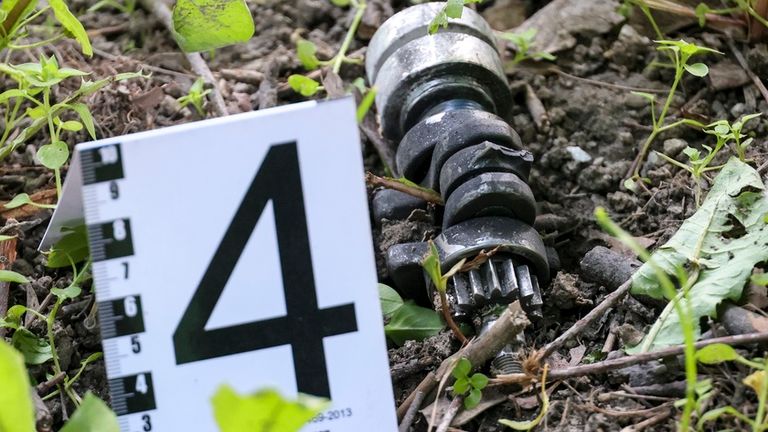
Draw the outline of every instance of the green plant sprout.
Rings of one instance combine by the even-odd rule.
[[[330,0],[335,5],[341,7],[350,6],[355,12],[351,24],[337,53],[330,60],[321,60],[316,57],[317,48],[314,43],[300,37],[296,44],[297,56],[304,68],[311,71],[324,66],[331,66],[332,73],[339,74],[342,64],[362,64],[360,59],[347,57],[347,53],[362,20],[367,5],[366,0]],[[293,90],[306,97],[311,96],[324,89],[315,79],[302,75],[294,74],[289,77],[288,82]]]
[[[555,61],[556,57],[550,53],[544,52],[530,52],[531,46],[535,39],[538,29],[532,28],[520,33],[509,33],[505,32],[499,33],[499,36],[511,42],[515,47],[515,55],[511,62],[514,66],[515,65],[527,59]]]
[[[742,133],[744,126],[747,122],[760,116],[762,113],[755,113],[753,114],[745,115],[733,123],[723,120],[712,123],[707,127],[714,127],[714,133],[726,140],[726,142],[731,143],[731,148],[734,153],[742,162],[746,162],[746,148],[755,140]],[[748,139],[742,141],[743,137]]]
[[[17,195],[10,201],[2,206],[7,209],[12,209],[20,207],[26,205],[31,205],[35,207],[47,209],[54,209],[57,207],[55,205],[45,204],[33,202],[30,196],[26,193],[22,193]]]
[[[90,12],[94,12],[106,7],[111,7],[121,12],[126,14],[130,14],[134,12],[136,6],[137,0],[126,0],[122,3],[116,0],[101,0],[96,3],[87,9]]]
[[[429,250],[426,256],[422,262],[422,266],[430,278],[439,294],[443,317],[457,339],[463,344],[467,343],[467,339],[463,334],[453,319],[449,309],[446,291],[448,279],[455,274],[460,271],[466,261],[466,257],[457,263],[446,273],[442,275],[442,266],[440,262],[439,253],[433,241],[429,240]]]
[[[428,28],[428,34],[434,34],[441,28],[447,28],[449,23],[450,18],[456,19],[461,18],[463,11],[463,7],[467,4],[480,3],[484,0],[447,0],[444,5],[431,22]]]
[[[498,422],[503,425],[515,430],[526,431],[532,430],[542,422],[548,411],[550,406],[549,397],[546,390],[546,381],[549,365],[545,363],[542,374],[540,398],[541,400],[541,408],[539,413],[533,420],[527,421],[514,421],[506,419],[500,419]]]
[[[487,376],[481,373],[477,373],[469,375],[472,370],[472,366],[470,362],[467,358],[461,358],[452,371],[452,375],[456,380],[453,385],[453,393],[455,396],[466,395],[463,401],[465,409],[472,409],[478,405],[482,398],[482,391],[488,384],[489,380]]]
[[[204,117],[205,115],[205,111],[203,105],[205,101],[205,96],[212,91],[209,89],[204,89],[204,81],[202,77],[199,77],[192,85],[186,95],[179,98],[176,100],[180,103],[181,107],[185,107],[188,105],[192,105],[195,109],[199,116]]]
[[[66,37],[71,37],[76,39],[85,55],[91,56],[93,52],[88,36],[83,26],[77,18],[72,14],[64,0],[49,0],[45,6],[37,11],[38,2],[31,0],[6,0],[0,4],[0,51],[6,48],[13,50],[22,49],[46,45]],[[18,44],[18,41],[28,36],[27,25],[48,11],[52,11],[57,21],[61,24],[63,31],[52,38],[28,45]]]
[[[712,8],[705,3],[699,3],[695,9],[695,15],[697,18],[701,27],[705,27],[707,20],[707,14],[722,15],[729,15],[740,11],[748,15],[764,26],[768,28],[768,20],[759,14],[755,8],[756,5],[759,0],[731,0],[736,6],[723,8]]]
[[[699,128],[704,128],[703,124],[690,119],[681,119],[668,124],[665,121],[677,89],[683,77],[686,72],[698,77],[705,77],[709,71],[708,67],[703,63],[688,63],[692,57],[703,53],[712,53],[723,54],[718,51],[690,43],[683,40],[676,41],[666,40],[655,41],[659,45],[658,50],[669,52],[674,62],[675,73],[672,84],[662,107],[657,116],[655,95],[642,92],[631,92],[634,94],[649,100],[652,120],[652,131],[646,139],[639,153],[630,167],[624,186],[631,190],[636,190],[636,181],[640,180],[640,169],[645,157],[656,137],[661,133],[682,125],[687,125]]]
[[[689,430],[693,413],[697,406],[697,372],[695,338],[695,333],[690,304],[688,300],[688,291],[698,279],[699,270],[697,263],[691,263],[692,267],[690,277],[680,265],[676,269],[676,275],[681,288],[679,292],[670,278],[653,260],[648,251],[644,248],[629,234],[611,220],[604,208],[598,207],[595,211],[596,220],[603,229],[611,235],[616,237],[651,267],[665,296],[673,307],[665,310],[674,310],[678,315],[684,339],[685,372],[686,380],[686,396],[680,421],[679,430],[685,431]],[[648,340],[653,340],[649,336]]]
[[[758,408],[754,418],[750,418],[730,405],[711,410],[700,415],[697,425],[697,430],[703,430],[705,423],[716,420],[721,417],[727,415],[732,416],[751,426],[754,432],[768,430],[768,416],[766,416],[766,405],[768,401],[768,375],[766,371],[768,367],[768,358],[749,360],[738,354],[734,348],[726,344],[713,344],[700,349],[696,354],[697,359],[701,364],[714,365],[730,361],[739,363],[756,370],[742,380],[743,384],[753,389],[758,397]]]

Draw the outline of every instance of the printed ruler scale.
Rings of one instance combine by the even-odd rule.
[[[298,392],[331,398],[332,407],[305,427],[302,432],[395,431],[396,425],[376,282],[359,143],[351,98],[322,103],[309,103],[195,123],[77,146],[61,203],[41,247],[46,248],[65,233],[62,228],[84,220],[89,239],[100,326],[112,405],[123,432],[172,431],[181,430],[216,431],[210,399],[220,385],[226,384],[245,394],[273,387],[291,399]]]

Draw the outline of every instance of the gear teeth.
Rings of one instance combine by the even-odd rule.
[[[502,294],[502,290],[497,271],[494,264],[491,259],[489,260],[481,266],[481,268],[486,287],[488,292],[491,299],[496,299],[501,298]]]
[[[486,293],[485,286],[482,276],[479,270],[474,269],[469,271],[469,279],[474,302],[476,305],[481,306],[486,303],[487,297]]]
[[[519,296],[519,289],[515,273],[513,260],[509,259],[505,259],[503,260],[498,260],[494,263],[497,266],[501,288],[501,297],[511,302]]]
[[[525,311],[531,318],[536,319],[542,318],[543,301],[537,275],[533,274],[529,266],[525,264],[516,264],[513,259],[497,257],[482,264],[479,269],[474,269],[464,273],[457,273],[451,277],[451,286],[455,300],[455,311],[457,316],[469,314],[474,310],[487,304],[498,303],[509,303],[519,299]]]
[[[457,312],[462,313],[469,313],[474,307],[474,305],[470,291],[469,281],[466,273],[456,273],[452,278],[456,303]]]

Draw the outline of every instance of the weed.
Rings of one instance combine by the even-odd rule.
[[[434,34],[441,28],[447,28],[449,23],[448,19],[452,18],[456,19],[461,17],[463,13],[463,9],[466,4],[480,3],[484,0],[447,0],[444,5],[435,17],[430,23],[428,30],[428,34]]]
[[[665,121],[676,91],[683,77],[686,72],[697,77],[705,77],[709,71],[708,67],[703,63],[689,63],[691,58],[702,53],[721,53],[712,49],[695,45],[682,40],[677,41],[665,40],[657,41],[659,51],[669,52],[673,61],[675,72],[672,84],[662,107],[657,116],[655,95],[642,92],[634,92],[632,93],[649,100],[652,120],[652,131],[646,139],[638,155],[634,161],[627,175],[628,177],[624,184],[630,190],[636,190],[636,181],[641,180],[639,173],[643,161],[656,137],[661,133],[682,125],[687,125],[699,128],[705,128],[703,124],[690,119],[681,119],[668,124]]]
[[[745,150],[752,143],[753,138],[742,139],[746,137],[741,131],[745,123],[761,115],[759,113],[744,116],[732,124],[725,120],[716,121],[706,126],[705,133],[715,136],[716,142],[714,148],[703,144],[703,148],[708,152],[703,158],[699,150],[687,146],[682,152],[688,157],[688,163],[684,164],[662,153],[656,152],[659,156],[668,162],[689,172],[694,182],[695,205],[700,208],[702,192],[702,183],[706,172],[717,170],[723,166],[709,166],[721,149],[730,143],[733,152],[738,156],[741,161],[746,161]]]
[[[411,301],[405,302],[395,290],[385,284],[379,284],[379,298],[384,318],[390,319],[384,329],[386,336],[398,345],[402,345],[408,340],[421,340],[439,333],[444,327],[439,315],[434,310],[418,306]]]
[[[515,65],[525,60],[531,59],[536,60],[544,60],[553,61],[557,58],[550,53],[544,52],[530,52],[530,49],[537,33],[537,29],[532,28],[520,33],[500,33],[499,36],[511,42],[515,47],[515,56],[511,61],[513,65]]]
[[[692,415],[697,405],[697,373],[695,339],[695,332],[690,303],[688,299],[688,291],[698,278],[698,270],[694,264],[693,274],[689,277],[681,265],[677,267],[677,277],[681,287],[679,292],[675,289],[675,285],[667,274],[653,260],[647,250],[637,243],[634,238],[611,220],[606,211],[601,206],[595,210],[595,216],[598,223],[605,231],[614,236],[630,248],[651,267],[664,293],[665,297],[669,300],[678,316],[684,339],[684,343],[686,386],[686,396],[679,429],[685,431],[689,430]]]
[[[205,100],[205,96],[212,91],[209,89],[204,89],[204,81],[202,77],[200,77],[193,83],[188,92],[188,94],[177,99],[177,100],[183,108],[188,105],[192,105],[201,117],[205,117],[205,112],[203,106]]]
[[[478,405],[482,398],[482,391],[488,384],[489,380],[487,376],[481,373],[477,373],[469,375],[472,370],[472,366],[470,362],[467,358],[461,358],[453,369],[452,374],[456,380],[453,386],[453,393],[455,396],[466,395],[463,402],[465,409],[472,409]]]
[[[466,261],[466,257],[457,263],[447,272],[443,274],[438,251],[433,241],[429,240],[429,250],[426,256],[422,262],[422,266],[430,278],[439,294],[443,316],[449,326],[458,340],[465,344],[467,340],[453,319],[449,308],[446,291],[447,291],[447,282],[450,277],[460,271]]]
[[[100,0],[88,9],[89,12],[94,12],[106,7],[110,7],[116,9],[121,12],[126,14],[130,14],[134,12],[136,6],[137,0],[125,0],[124,2],[120,2],[116,0]]]
[[[500,418],[499,423],[510,428],[517,430],[527,431],[532,429],[539,425],[547,413],[550,405],[549,401],[549,397],[546,391],[546,381],[549,365],[545,364],[542,374],[541,385],[541,391],[540,395],[541,401],[541,409],[539,414],[532,421],[514,421]]]
[[[767,430],[768,426],[766,412],[766,405],[768,401],[768,375],[766,371],[768,367],[768,359],[750,360],[738,354],[734,348],[725,344],[714,344],[702,348],[696,354],[697,359],[701,364],[714,365],[729,361],[734,361],[757,370],[742,380],[743,384],[753,389],[758,397],[758,408],[754,418],[750,418],[730,405],[711,410],[700,415],[697,428],[702,431],[705,423],[715,420],[725,415],[732,416],[751,426],[754,432]]]

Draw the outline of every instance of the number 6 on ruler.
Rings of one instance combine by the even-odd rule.
[[[316,396],[331,397],[323,345],[324,337],[357,331],[357,322],[353,303],[324,309],[318,309],[296,143],[292,142],[271,147],[246,193],[217,250],[182,317],[173,337],[177,364],[182,364],[291,344],[298,391]],[[280,317],[209,330],[204,328],[266,205],[271,200],[273,204],[287,315]]]

